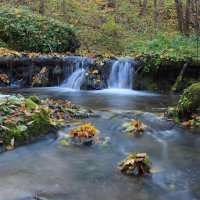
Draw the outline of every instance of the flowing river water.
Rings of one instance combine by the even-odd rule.
[[[125,90],[83,91],[70,91],[63,88],[35,88],[30,89],[20,89],[10,91],[13,93],[18,93],[28,96],[33,94],[43,98],[50,97],[56,99],[66,99],[87,108],[94,110],[101,116],[82,120],[85,122],[91,122],[101,132],[100,137],[110,137],[110,145],[104,146],[98,145],[91,147],[83,147],[71,145],[67,146],[60,145],[61,136],[57,138],[49,137],[41,141],[28,145],[17,148],[13,151],[4,153],[0,155],[0,186],[1,190],[0,195],[0,199],[5,200],[30,200],[34,199],[45,200],[119,200],[123,199],[130,200],[191,200],[200,199],[200,172],[199,168],[200,162],[200,139],[197,129],[185,129],[173,126],[161,118],[161,114],[166,107],[176,103],[178,98],[175,96]],[[146,152],[152,161],[153,173],[152,177],[138,178],[128,177],[121,174],[117,168],[117,164],[131,152]],[[122,132],[121,127],[123,123],[132,118],[139,118],[144,123],[151,127],[154,131],[146,132],[142,137],[136,137]],[[66,128],[66,134],[70,128]]]

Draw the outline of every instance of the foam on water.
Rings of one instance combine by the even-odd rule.
[[[143,96],[156,96],[157,94],[149,92],[139,91],[128,89],[105,89],[103,90],[93,91],[94,93],[107,94],[115,94],[124,95],[128,95]]]

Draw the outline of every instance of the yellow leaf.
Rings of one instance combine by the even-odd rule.
[[[6,147],[7,152],[8,151],[9,151],[13,150],[13,146],[9,145]]]
[[[192,124],[192,120],[188,120],[190,121],[186,121],[182,123],[182,126],[186,126],[185,127],[193,125]]]

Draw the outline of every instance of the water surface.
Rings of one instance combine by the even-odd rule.
[[[59,88],[35,88],[31,89],[20,89],[11,91],[14,93],[19,93],[28,96],[34,94],[42,98],[51,97],[55,99],[66,99],[85,107],[94,109],[101,117],[82,120],[85,122],[92,122],[101,132],[100,137],[111,137],[111,144],[107,146],[81,147],[73,146],[61,146],[60,143],[61,138],[55,139],[50,137],[34,144],[18,148],[11,152],[7,152],[1,155],[0,170],[0,189],[1,187],[0,199],[12,200],[15,199],[24,200],[28,199],[71,200],[119,200],[123,199],[130,200],[134,199],[139,200],[155,200],[181,199],[185,200],[196,199],[200,199],[200,173],[199,169],[200,159],[199,153],[200,137],[196,134],[199,130],[182,129],[174,126],[162,120],[161,114],[166,106],[174,105],[177,101],[178,97],[158,94],[125,90],[83,91],[76,91]],[[148,153],[152,161],[154,173],[152,177],[148,177],[137,179],[124,176],[117,170],[117,164],[131,152],[144,152]],[[145,133],[142,137],[135,137],[122,132],[121,127],[122,123],[132,118],[137,118],[142,120],[146,124],[151,127],[154,131]],[[69,128],[64,131],[67,133]]]

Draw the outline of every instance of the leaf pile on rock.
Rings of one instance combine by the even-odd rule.
[[[33,86],[47,86],[48,84],[48,76],[49,72],[46,67],[43,67],[39,73],[33,77],[32,87]]]
[[[122,171],[120,172],[127,174],[125,175],[142,176],[146,174],[150,174],[151,164],[151,163],[146,153],[131,153],[128,157],[119,164],[119,169]]]
[[[132,118],[130,122],[127,122],[123,124],[123,128],[125,131],[126,132],[133,134],[140,134],[147,129],[147,126],[140,122],[140,120],[133,119]]]
[[[14,95],[1,99],[0,97],[0,141],[2,141],[4,147],[10,144],[11,140],[14,138],[16,146],[17,145],[23,144],[31,142],[34,139],[46,134],[48,134],[51,128],[56,128],[67,125],[70,122],[78,118],[82,118],[92,116],[91,111],[89,112],[75,105],[68,101],[65,101],[48,99],[41,100],[34,96],[30,96],[29,98],[25,98],[20,95]]]
[[[6,56],[9,55],[13,55],[20,56],[22,55],[18,52],[17,51],[11,50],[4,48],[0,48],[0,55]]]
[[[200,115],[198,114],[194,114],[190,117],[192,117],[192,119],[187,121],[182,122],[181,125],[185,127],[190,127],[191,126],[196,127],[200,127]]]
[[[89,123],[85,124],[83,124],[79,126],[75,129],[70,130],[70,133],[69,133],[72,138],[72,142],[76,144],[89,144],[96,143],[98,140],[98,138],[96,137],[99,132],[96,128]]]
[[[8,75],[3,73],[1,74],[0,75],[0,82],[5,83],[3,84],[8,84],[9,82]]]

